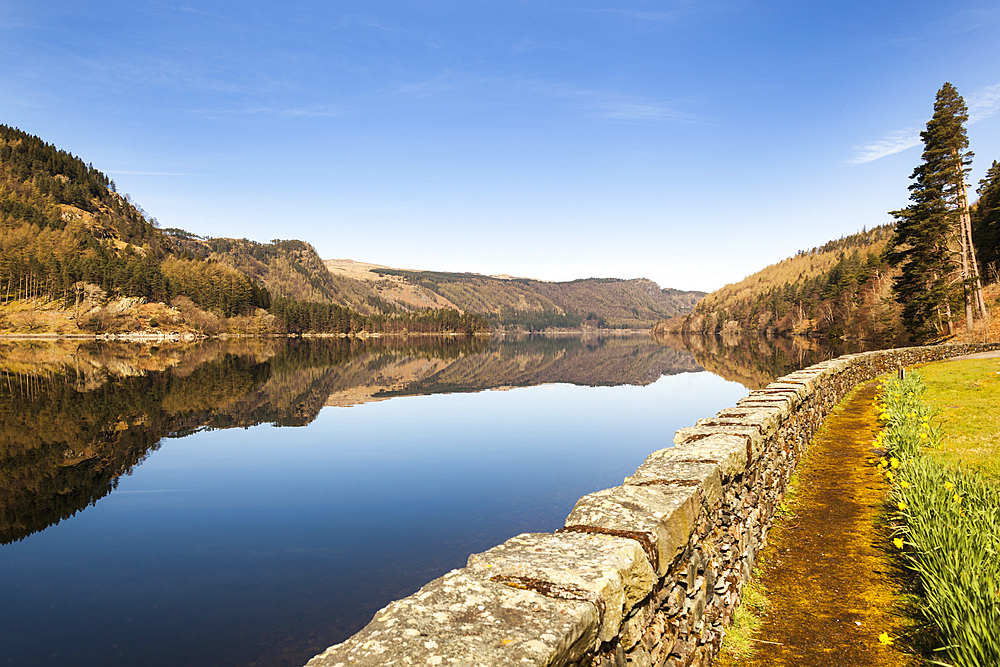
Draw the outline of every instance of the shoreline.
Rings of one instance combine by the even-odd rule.
[[[502,331],[478,332],[471,334],[455,332],[393,332],[321,333],[285,334],[239,334],[225,333],[214,335],[207,335],[190,332],[167,332],[159,333],[137,332],[95,334],[75,333],[71,334],[43,333],[34,334],[0,333],[0,341],[28,341],[32,340],[45,341],[78,340],[141,342],[195,342],[205,340],[221,339],[322,338],[354,338],[358,339],[379,338],[420,338],[437,337],[462,338],[547,336],[554,337],[596,337],[650,335],[651,329],[581,329],[533,332],[516,332]]]

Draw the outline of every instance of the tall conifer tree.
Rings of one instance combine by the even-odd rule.
[[[988,279],[997,280],[997,272],[1000,272],[1000,162],[994,161],[984,177],[980,182],[977,192],[980,196],[977,206],[975,220],[975,227],[977,251],[983,271]]]
[[[923,341],[946,329],[950,332],[952,327],[951,303],[961,288],[965,294],[967,321],[971,326],[973,302],[979,277],[976,273],[966,191],[966,178],[972,158],[964,125],[968,118],[967,107],[953,85],[946,82],[937,93],[932,118],[921,135],[924,145],[922,161],[910,177],[914,182],[909,186],[911,205],[893,213],[897,220],[895,233],[889,244],[888,261],[902,270],[894,282],[895,293],[903,306],[903,323],[914,338]]]

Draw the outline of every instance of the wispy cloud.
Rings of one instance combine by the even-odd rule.
[[[904,151],[921,143],[918,129],[907,129],[890,133],[884,138],[875,142],[863,145],[855,148],[856,156],[847,161],[852,164],[862,164]],[[985,119],[1000,110],[1000,83],[978,90],[967,98],[967,104],[969,116],[968,124],[975,123]]]
[[[969,123],[975,123],[988,117],[1000,110],[1000,83],[987,87],[976,92],[968,98]]]
[[[533,82],[524,84],[524,88],[544,96],[565,98],[573,101],[576,106],[592,117],[616,121],[654,122],[710,123],[711,119],[705,116],[679,110],[679,103],[652,100],[607,90],[586,88],[570,85]]]
[[[662,23],[673,22],[677,17],[679,12],[655,11],[644,11],[626,8],[594,8],[592,9],[583,9],[583,11],[618,14],[631,18],[643,21]]]
[[[409,83],[400,84],[387,91],[391,94],[407,97],[423,97],[450,92],[455,88],[451,73],[445,73],[425,80]]]
[[[174,11],[201,15],[221,20],[227,20],[226,17],[199,9],[187,6],[172,6],[168,8]]]
[[[887,137],[875,142],[856,147],[857,155],[848,162],[852,164],[861,164],[869,162],[898,153],[920,144],[919,130],[909,129],[891,133]]]
[[[665,121],[695,123],[703,123],[707,120],[699,115],[679,111],[669,106],[652,104],[617,102],[609,102],[595,105],[596,116],[603,118],[621,120],[652,121]]]
[[[632,10],[619,10],[627,16],[641,20],[659,22],[664,22],[673,20],[676,16],[673,12],[656,12]]]
[[[340,106],[334,105],[312,105],[310,106],[272,110],[277,115],[287,117],[333,117],[343,115],[343,110]]]

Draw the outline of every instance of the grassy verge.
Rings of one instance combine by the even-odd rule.
[[[944,430],[925,398],[926,384],[915,371],[902,380],[885,381],[877,404],[884,427],[875,440],[886,447],[887,454],[878,465],[892,485],[893,521],[895,525],[895,546],[900,549],[907,566],[918,575],[921,594],[920,614],[936,628],[942,642],[936,657],[960,667],[983,667],[1000,664],[1000,490],[997,479],[985,471],[972,469],[963,464],[968,459],[942,447]],[[947,398],[961,404],[962,396]],[[949,434],[956,425],[948,421]]]
[[[760,628],[762,624],[761,616],[769,605],[764,586],[760,581],[761,572],[756,567],[752,578],[743,589],[740,603],[734,612],[731,624],[724,637],[720,652],[720,658],[733,662],[745,660],[752,656],[754,652],[754,636]]]
[[[935,413],[934,422],[942,427],[943,439],[935,454],[951,465],[978,469],[1000,480],[1000,376],[1000,358],[990,358],[934,363],[919,369],[926,386],[925,400]]]

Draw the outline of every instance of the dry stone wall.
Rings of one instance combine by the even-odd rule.
[[[908,348],[848,355],[792,373],[739,401],[737,405],[676,432],[673,447],[656,451],[620,486],[581,497],[560,530],[553,534],[522,534],[468,560],[467,566],[436,579],[411,596],[387,605],[361,632],[310,660],[307,667],[419,665],[597,667],[710,666],[770,527],[774,513],[802,451],[831,409],[856,385],[901,367],[1000,347],[996,344]]]

